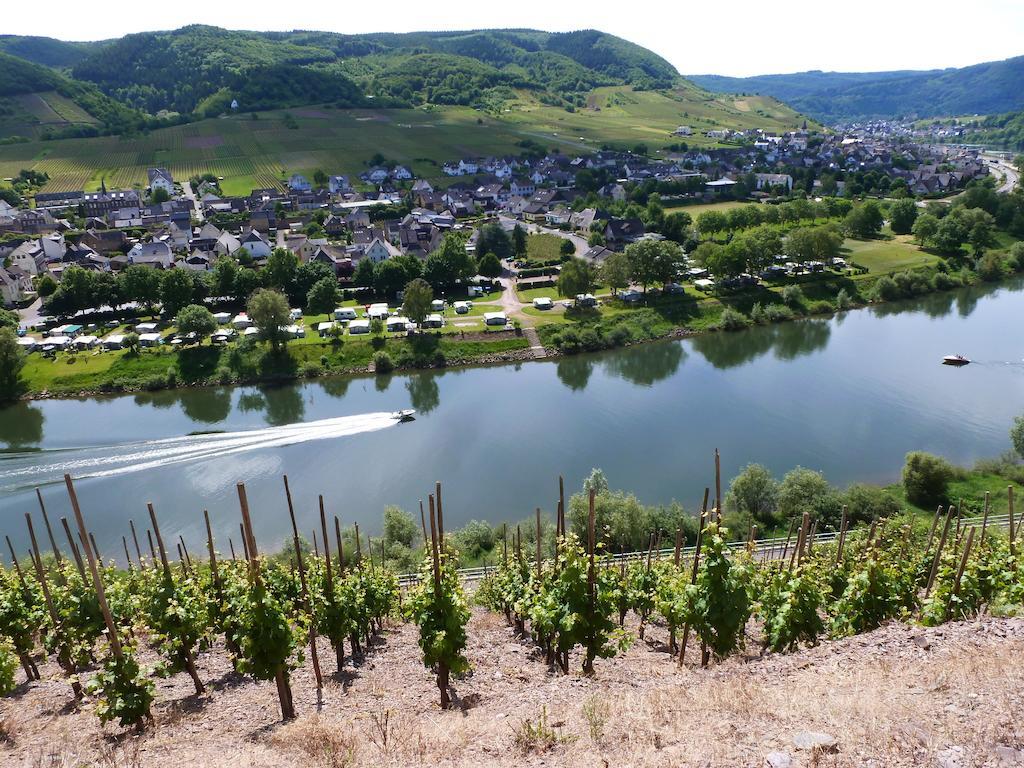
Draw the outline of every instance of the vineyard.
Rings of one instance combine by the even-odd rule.
[[[566,530],[564,493],[560,484],[554,557],[526,550],[521,529],[506,535],[500,565],[486,573],[470,597],[445,532],[440,482],[420,511],[425,558],[419,575],[401,578],[383,568],[383,544],[377,560],[354,528],[355,553],[346,552],[341,520],[328,514],[322,496],[312,549],[302,546],[286,476],[282,501],[292,520],[292,548],[272,556],[260,555],[244,485],[238,485],[240,552],[230,540],[228,557],[218,550],[205,512],[205,552],[189,552],[185,541],[165,542],[154,506],[147,506],[149,525],[141,537],[133,522],[123,538],[123,568],[99,555],[70,477],[64,477],[74,518],[53,526],[40,495],[41,519],[24,514],[32,549],[20,558],[8,539],[12,567],[0,570],[0,689],[15,702],[34,686],[64,687],[62,712],[89,712],[137,740],[152,730],[163,681],[179,678],[189,683],[194,701],[216,700],[248,678],[273,684],[280,721],[305,723],[325,708],[342,708],[360,676],[387,662],[388,637],[416,638],[419,662],[433,679],[435,710],[487,708],[486,685],[473,667],[481,663],[470,630],[485,608],[532,657],[539,678],[597,680],[621,656],[641,652],[658,677],[705,674],[736,661],[810,652],[823,641],[869,633],[895,620],[930,627],[992,615],[1016,615],[1024,603],[1024,577],[1011,486],[1008,490],[1008,516],[985,515],[967,519],[953,506],[938,509],[930,522],[906,517],[878,520],[863,529],[849,529],[846,509],[838,529],[823,540],[808,514],[791,523],[787,537],[757,545],[753,529],[746,547],[730,548],[719,514],[720,490],[709,508],[706,490],[695,547],[684,549],[682,531],[652,531],[645,556],[612,557],[596,524],[591,490],[585,540]],[[544,710],[513,729],[515,745],[527,752],[558,749],[560,736]],[[319,764],[347,765],[335,752],[345,747],[318,731],[331,753],[308,752]],[[201,674],[215,654],[230,667],[231,686]],[[371,717],[386,748],[390,714],[374,712]],[[17,732],[0,731],[0,751],[17,741]],[[315,690],[295,694],[295,675]],[[593,739],[597,727],[584,709]],[[404,685],[416,689],[416,678],[410,675]]]

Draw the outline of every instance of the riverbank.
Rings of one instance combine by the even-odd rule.
[[[719,330],[729,331],[809,317],[824,317],[847,310],[956,289],[983,280],[995,283],[1024,269],[1024,262],[998,250],[984,270],[968,260],[946,261],[911,245],[905,238],[886,235],[874,240],[848,241],[844,249],[850,268],[775,280],[711,295],[688,285],[675,295],[653,292],[639,305],[628,305],[606,294],[600,308],[561,307],[541,312],[527,304],[538,294],[558,296],[554,288],[513,293],[501,299],[517,326],[516,331],[489,331],[477,322],[484,311],[496,305],[487,297],[464,322],[474,328],[404,336],[385,334],[378,338],[344,336],[325,340],[310,333],[322,316],[306,317],[307,337],[289,342],[281,351],[273,351],[249,338],[226,345],[172,349],[162,346],[134,351],[62,353],[51,359],[31,354],[24,372],[24,399],[43,399],[234,384],[274,384],[298,380],[385,372],[489,365],[623,347],[664,339],[688,337]],[[520,320],[537,331],[542,349],[535,349],[520,331]]]

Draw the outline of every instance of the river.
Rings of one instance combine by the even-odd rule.
[[[203,509],[208,509],[222,550],[230,534],[238,544],[237,482],[245,482],[258,538],[273,549],[291,532],[281,476],[288,473],[302,530],[308,538],[318,521],[317,494],[323,494],[329,513],[379,532],[383,507],[391,503],[413,511],[441,479],[447,528],[475,519],[516,521],[554,506],[559,472],[574,491],[592,467],[603,467],[612,486],[634,492],[647,504],[677,500],[691,510],[713,478],[713,449],[720,448],[725,482],[748,462],[762,462],[779,476],[798,464],[820,470],[835,484],[896,482],[907,450],[928,450],[962,464],[1009,450],[1009,423],[1024,410],[1024,280],[997,287],[982,286],[839,315],[549,361],[373,378],[336,378],[272,388],[242,387],[185,390],[113,397],[21,403],[0,411],[0,531],[25,548],[24,512],[38,512],[34,488],[39,485],[53,520],[71,513],[61,476],[72,473],[87,521],[105,555],[118,554],[130,518],[144,525],[147,501],[154,503],[166,539],[182,535],[193,552],[204,548]],[[938,363],[948,353],[963,353],[976,362],[959,370]],[[416,421],[397,425],[387,414],[410,406],[418,411]]]

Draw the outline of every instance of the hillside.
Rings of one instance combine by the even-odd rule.
[[[965,137],[966,142],[984,144],[1024,153],[1024,110],[985,117],[976,123],[976,128],[969,131]]]
[[[16,175],[22,167],[48,172],[47,191],[98,189],[103,178],[109,188],[144,183],[148,166],[167,166],[177,178],[208,172],[226,177],[222,187],[227,194],[247,194],[252,188],[279,184],[295,171],[310,175],[319,168],[329,173],[359,174],[379,152],[390,162],[408,165],[417,176],[443,181],[440,163],[461,157],[521,153],[525,142],[570,153],[596,150],[609,143],[630,147],[643,143],[653,152],[680,141],[670,133],[680,124],[691,124],[696,132],[711,127],[745,128],[760,127],[777,131],[799,128],[804,118],[770,97],[718,97],[693,87],[663,92],[612,86],[592,90],[585,99],[593,106],[570,111],[540,102],[532,91],[518,89],[498,114],[460,106],[432,106],[414,109],[343,109],[308,107],[258,113],[255,120],[249,112],[224,118],[202,120],[127,137],[109,136],[0,146],[0,177]],[[711,146],[715,142],[701,135],[686,138],[691,146]]]
[[[1024,74],[1024,56],[1001,61],[984,63],[963,68],[912,72],[903,71],[868,73],[836,73],[815,71],[782,75],[769,75],[746,78],[729,78],[711,75],[689,76],[692,81],[710,90],[771,95],[788,103],[795,108],[825,122],[836,122],[858,118],[910,116],[926,117],[947,115],[987,114],[1024,109],[1024,91],[1020,87]]]
[[[69,42],[47,37],[8,35],[0,35],[0,51],[26,60],[38,64],[59,69],[68,69],[86,57],[90,51],[102,45],[102,42]]]
[[[252,77],[257,68],[274,67],[276,71],[312,70],[355,83],[369,95],[386,101],[388,106],[411,106],[425,103],[481,105],[494,99],[497,88],[529,88],[556,103],[569,102],[598,85],[626,84],[641,88],[668,87],[679,75],[667,61],[625,40],[593,30],[569,33],[551,33],[521,30],[352,35],[323,32],[257,33],[191,25],[174,31],[133,34],[104,44],[73,64],[74,77],[92,82],[109,95],[152,114],[162,109],[190,113],[223,88],[237,98],[238,83]],[[308,94],[297,94],[309,103],[327,100]]]
[[[68,78],[54,70],[11,55],[0,53],[0,69],[3,73],[0,83],[0,136],[36,136],[47,129],[60,131],[77,130],[85,134],[98,131],[100,127],[110,131],[118,131],[136,124],[141,117],[137,112],[100,92],[95,86]]]

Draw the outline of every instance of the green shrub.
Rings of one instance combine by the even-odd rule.
[[[947,501],[948,484],[955,476],[955,471],[952,465],[943,458],[924,452],[915,451],[907,454],[902,474],[902,482],[907,499],[911,503],[926,509],[930,509]]]
[[[321,376],[323,372],[321,366],[313,362],[305,362],[300,367],[299,372],[299,376],[303,378],[315,378]]]
[[[844,311],[850,309],[852,305],[852,298],[845,288],[842,288],[836,296],[836,308],[840,311]]]
[[[229,384],[233,382],[234,378],[234,374],[230,368],[222,365],[217,368],[214,377],[218,384]]]
[[[872,296],[877,301],[889,301],[894,300],[900,297],[900,290],[895,281],[890,276],[883,276],[875,283]]]
[[[726,307],[722,312],[718,322],[715,327],[720,330],[731,331],[740,330],[749,327],[749,321],[747,317],[740,312],[730,307]]]
[[[976,271],[980,278],[987,282],[994,282],[1000,280],[1004,275],[1004,269],[1001,257],[996,252],[990,252],[981,257],[976,264]]]
[[[392,372],[395,367],[391,357],[387,352],[379,351],[374,356],[373,360],[376,373],[381,374],[387,374]]]
[[[940,291],[950,290],[958,285],[956,278],[945,272],[937,272],[933,277],[931,283],[933,290]]]
[[[785,305],[771,304],[766,307],[764,311],[764,315],[767,322],[780,322],[793,319],[794,313],[790,307]]]
[[[784,288],[782,292],[782,297],[785,304],[791,307],[795,307],[800,305],[803,303],[805,296],[800,286],[796,285],[789,285]]]
[[[752,306],[750,313],[750,320],[756,324],[762,324],[767,322],[766,312],[764,307],[759,301]]]

